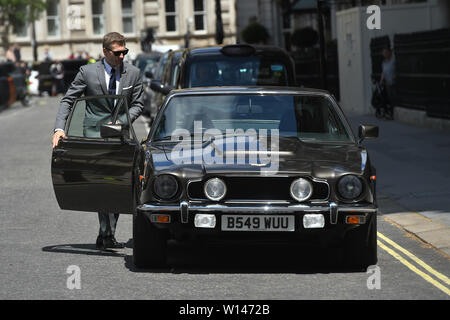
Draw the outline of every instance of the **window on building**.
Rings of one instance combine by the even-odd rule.
[[[166,31],[168,32],[172,32],[177,30],[176,17],[176,0],[165,0],[165,5],[166,25]]]
[[[205,30],[205,1],[203,0],[193,0],[194,4],[194,26],[196,31]]]
[[[92,9],[93,29],[93,33],[97,35],[106,33],[105,32],[105,28],[104,7],[104,0],[92,0]]]
[[[133,4],[133,0],[122,0],[122,16],[123,32],[126,33],[134,33],[134,15]]]
[[[24,23],[24,24],[16,26],[14,29],[14,33],[15,33],[17,37],[28,37],[28,35],[29,23]]]
[[[47,17],[47,32],[49,36],[58,36],[60,33],[59,11],[59,1],[57,0],[48,0],[47,3],[47,7],[46,11]]]

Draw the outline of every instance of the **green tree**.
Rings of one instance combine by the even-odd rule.
[[[46,7],[46,0],[0,0],[0,16],[1,38],[2,46],[6,51],[9,46],[9,33],[16,30],[19,27],[27,23],[31,23],[39,19],[41,13]]]

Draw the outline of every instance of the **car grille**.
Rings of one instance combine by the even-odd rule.
[[[293,200],[290,194],[290,186],[293,181],[300,177],[220,177],[225,183],[227,187],[227,193],[223,201],[238,200],[280,200],[291,201]],[[309,201],[318,200],[327,200],[329,196],[329,186],[326,182],[320,181],[313,181],[309,179],[313,185],[313,193]],[[207,200],[203,190],[205,181],[198,181],[190,182],[188,188],[188,195],[190,199]]]

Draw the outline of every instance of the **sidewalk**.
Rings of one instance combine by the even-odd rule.
[[[377,193],[380,212],[385,218],[417,236],[417,237],[450,256],[450,133],[426,128],[420,128],[395,121],[380,120],[373,116],[347,115],[356,136],[359,124],[370,124],[379,126],[380,132],[378,139],[364,141],[363,145],[367,147],[371,160],[377,171]]]

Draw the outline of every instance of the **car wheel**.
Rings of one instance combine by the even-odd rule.
[[[345,237],[344,248],[344,254],[345,266],[353,268],[360,268],[366,270],[368,266],[375,265],[377,262],[377,216],[373,215],[370,219],[369,223],[366,224],[349,231]]]
[[[133,216],[133,261],[135,266],[139,268],[166,267],[166,256],[168,235],[167,230],[161,230],[152,225],[144,215],[143,213],[136,211]]]

